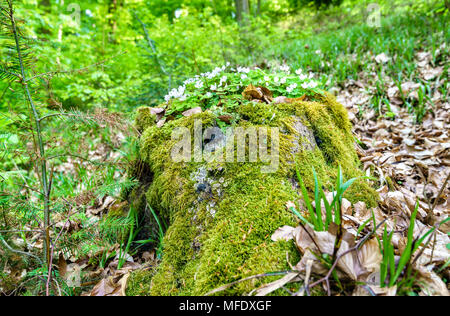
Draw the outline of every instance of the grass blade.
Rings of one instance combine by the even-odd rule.
[[[316,228],[317,219],[316,218],[315,213],[312,207],[311,201],[310,201],[307,190],[300,175],[299,168],[298,170],[298,166],[296,163],[296,171],[297,177],[299,182],[303,197],[305,203],[311,217],[312,222],[314,223],[313,227]]]
[[[319,181],[315,170],[313,167],[313,172],[315,184],[315,204],[316,212],[317,226],[317,230],[319,231],[323,231],[323,224],[321,208],[321,197],[320,190],[321,190]]]

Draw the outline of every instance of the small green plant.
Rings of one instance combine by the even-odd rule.
[[[407,244],[397,264],[396,264],[394,247],[392,243],[393,230],[389,234],[386,226],[385,225],[382,243],[377,236],[377,238],[380,245],[380,249],[383,257],[380,267],[380,282],[382,287],[391,287],[395,285],[399,287],[406,286],[410,287],[414,279],[412,273],[412,263],[413,255],[422,243],[430,234],[434,232],[435,228],[431,229],[421,237],[415,240],[413,235],[416,217],[418,212],[419,203],[417,202],[415,209],[411,215],[407,238]]]
[[[157,258],[161,258],[163,250],[163,245],[164,231],[165,231],[161,223],[161,222],[156,213],[151,206],[147,204],[147,206],[151,213],[158,226],[158,236],[155,238],[151,238],[146,240],[142,240],[136,241],[134,242],[140,245],[139,247],[152,242],[157,244],[156,252]]]
[[[127,261],[127,257],[129,254],[131,246],[134,240],[139,232],[138,224],[138,213],[134,208],[130,208],[129,212],[128,213],[127,218],[131,224],[130,225],[127,241],[121,245],[119,252],[118,261],[118,269],[121,269],[126,262]]]
[[[315,186],[314,191],[314,199],[315,205],[312,204],[310,197],[302,179],[297,164],[296,169],[296,173],[302,193],[305,204],[309,214],[309,218],[307,219],[298,212],[295,208],[291,208],[291,211],[305,223],[311,226],[317,231],[327,231],[331,223],[335,223],[337,226],[341,226],[342,220],[342,215],[341,210],[343,195],[356,180],[361,179],[372,179],[369,177],[361,177],[353,178],[344,183],[343,175],[341,167],[338,168],[338,175],[336,183],[336,186],[331,203],[328,201],[315,169],[313,169],[313,173]],[[322,215],[322,201],[325,208],[325,219]]]

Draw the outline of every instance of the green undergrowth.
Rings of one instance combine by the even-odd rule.
[[[326,77],[328,89],[339,86],[344,87],[349,80],[361,81],[370,95],[370,107],[376,110],[378,114],[391,113],[391,106],[387,91],[390,83],[399,86],[406,82],[414,82],[420,84],[424,97],[415,102],[404,101],[404,105],[414,116],[419,123],[427,112],[433,110],[434,106],[432,101],[435,83],[441,79],[442,83],[439,88],[440,93],[445,94],[448,89],[448,64],[445,60],[449,50],[448,44],[450,36],[448,25],[448,13],[443,13],[438,10],[445,4],[419,2],[411,3],[411,7],[401,12],[389,11],[380,16],[380,27],[370,25],[365,21],[334,29],[311,36],[281,42],[270,47],[267,53],[271,59],[285,60],[287,64],[295,68],[307,69],[322,76]],[[431,56],[431,63],[433,67],[443,66],[443,72],[440,77],[429,80],[424,79],[417,61],[418,52],[429,52]],[[375,63],[375,56],[385,54],[390,60],[386,63]],[[412,7],[419,4],[430,7],[414,11]],[[368,87],[376,87],[376,91],[370,91]],[[363,17],[362,13],[359,18]]]
[[[136,279],[151,284],[142,286],[139,282],[130,282],[127,293],[131,295],[203,295],[220,286],[255,274],[289,270],[288,258],[293,265],[299,261],[298,252],[292,242],[273,242],[270,237],[276,229],[284,225],[295,225],[296,219],[286,208],[286,202],[300,199],[296,180],[294,158],[298,163],[299,171],[310,193],[314,187],[312,169],[316,170],[321,183],[327,188],[332,188],[340,164],[346,178],[362,176],[358,159],[353,146],[354,142],[346,111],[331,95],[324,93],[317,96],[318,101],[301,101],[288,104],[269,104],[250,102],[236,108],[240,120],[233,123],[234,127],[260,127],[275,126],[280,127],[280,165],[275,173],[261,173],[262,162],[186,162],[176,163],[171,160],[170,154],[175,141],[171,137],[173,129],[181,126],[189,128],[193,132],[195,120],[201,120],[203,128],[216,125],[216,115],[208,109],[202,113],[169,121],[163,127],[157,127],[154,122],[138,115],[137,120],[142,129],[140,158],[148,165],[153,178],[145,193],[146,202],[170,223],[163,241],[164,250],[161,264],[152,272],[139,271]],[[363,201],[374,207],[378,196],[365,180],[359,180],[347,193],[347,197],[351,202]],[[219,294],[241,295],[277,277],[269,277],[240,283]],[[307,150],[308,142],[297,134],[293,125],[297,118],[314,133],[315,150]],[[200,170],[206,170],[206,179],[211,185],[211,192],[199,192],[194,174]],[[295,139],[300,139],[299,151],[293,150]],[[137,112],[147,116],[148,111],[142,109]]]

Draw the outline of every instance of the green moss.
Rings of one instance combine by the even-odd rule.
[[[391,178],[392,177],[387,176],[386,179],[386,181],[388,185],[390,191],[394,191],[396,190],[395,187],[394,183]]]
[[[247,103],[238,108],[241,119],[234,127],[263,126],[279,126],[282,131],[280,135],[280,167],[276,172],[268,174],[261,173],[262,162],[223,163],[189,162],[174,163],[170,158],[170,151],[175,142],[171,138],[171,133],[175,127],[184,126],[193,131],[194,119],[201,119],[204,127],[213,126],[216,120],[213,114],[208,112],[168,122],[161,128],[153,126],[147,128],[141,138],[141,159],[149,165],[154,176],[153,181],[146,190],[146,201],[163,216],[169,219],[170,226],[164,238],[164,250],[163,259],[151,279],[148,295],[202,295],[217,287],[255,274],[290,269],[286,260],[286,253],[294,264],[298,261],[298,253],[292,242],[274,242],[269,239],[275,230],[284,225],[296,225],[295,218],[285,207],[286,202],[300,199],[295,184],[295,169],[294,158],[298,163],[301,175],[308,189],[313,189],[312,167],[315,168],[323,185],[330,189],[335,182],[338,166],[341,165],[346,178],[362,175],[353,145],[353,137],[345,108],[329,95],[323,95],[320,102],[300,102],[292,104],[281,104]],[[313,131],[319,145],[313,150],[299,149],[292,158],[293,140],[299,138],[293,125],[296,117]],[[353,202],[363,201],[373,206],[377,198],[376,192],[364,181],[357,181],[347,194],[347,198]],[[193,174],[199,170],[207,170],[207,178],[219,188],[210,192],[197,192]],[[264,282],[270,282],[273,278],[257,279],[239,284],[221,293],[231,295],[247,293]]]
[[[150,292],[150,287],[152,278],[154,274],[154,269],[150,270],[140,270],[132,272],[129,277],[127,284],[126,293],[127,296],[148,296]]]
[[[107,215],[107,217],[126,217],[128,214],[130,208],[127,202],[125,201],[120,201],[122,202],[117,201],[111,206],[109,208]]]
[[[142,132],[148,127],[155,125],[156,121],[156,115],[151,113],[151,109],[150,107],[142,106],[143,107],[139,107],[136,111],[135,124],[136,129],[140,132]]]

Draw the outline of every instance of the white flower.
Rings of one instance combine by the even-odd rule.
[[[203,82],[201,81],[197,81],[195,85],[195,88],[200,89],[203,87]]]
[[[279,77],[275,77],[274,80],[275,83],[278,83],[279,81]]]
[[[195,78],[190,78],[184,81],[185,86],[186,85],[188,85],[194,83],[196,81]]]
[[[220,80],[221,85],[222,83],[227,81],[227,76],[222,76]]]
[[[179,98],[183,96],[185,92],[185,86],[180,86],[177,88],[175,88],[170,91],[167,97],[165,97],[166,100],[172,98]]]
[[[297,88],[297,84],[295,83],[294,83],[290,85],[286,88],[286,90],[289,94],[290,93],[295,89]]]
[[[186,87],[184,86],[179,86],[178,88],[174,88],[165,96],[165,100],[167,103],[170,99],[175,98],[181,99],[183,101],[186,99],[185,92]]]
[[[290,72],[290,67],[288,65],[284,65],[280,67],[280,70],[286,72]]]
[[[266,82],[270,81],[270,78],[267,76],[265,76],[264,79]]]
[[[315,75],[311,72],[309,75],[309,79],[312,79],[314,76]]]
[[[210,98],[214,95],[210,92],[207,92],[205,95],[206,98]]]
[[[244,80],[248,77],[247,76],[246,74],[242,74],[241,77],[242,80]]]
[[[312,81],[308,83],[306,82],[301,85],[303,89],[313,89],[317,87],[318,85],[319,84],[315,81]]]
[[[295,71],[295,72],[297,75],[301,75],[302,73],[302,69],[300,68]]]
[[[239,65],[237,68],[237,72],[240,73],[248,73],[250,72],[250,68],[243,67],[239,67]]]
[[[208,79],[212,79],[218,76],[225,68],[223,67],[216,67],[213,71],[201,74],[202,77],[207,77]]]
[[[309,85],[310,88],[316,88],[318,85],[319,84],[315,81],[312,81]]]
[[[217,90],[217,84],[213,84],[212,86],[211,84],[210,90],[215,91]]]
[[[280,82],[281,84],[285,84],[286,82],[286,78],[284,77],[282,78],[281,78]]]
[[[300,82],[301,81],[303,81],[307,79],[308,78],[307,75],[303,74],[299,75]]]

